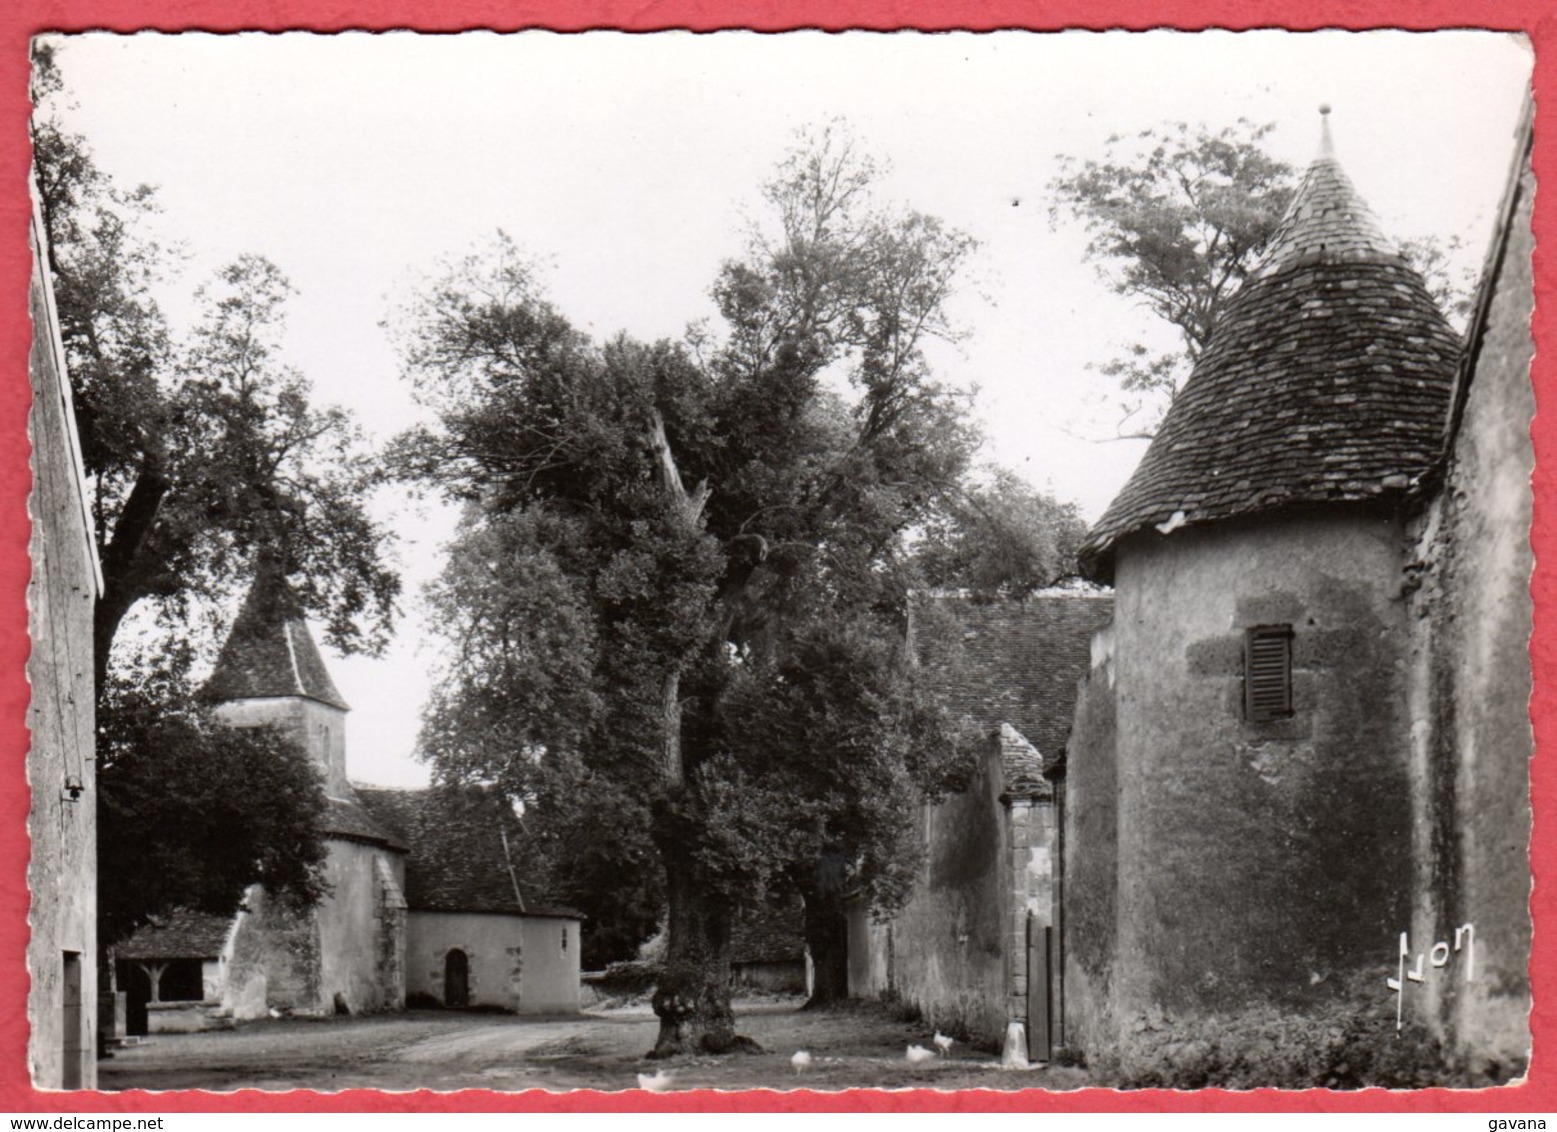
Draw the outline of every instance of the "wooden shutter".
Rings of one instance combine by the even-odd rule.
[[[1292,716],[1291,673],[1291,652],[1292,630],[1290,625],[1253,627],[1247,631],[1245,655],[1245,714],[1248,722],[1266,722]]]

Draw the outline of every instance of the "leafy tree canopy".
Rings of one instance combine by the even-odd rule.
[[[259,882],[274,896],[304,907],[323,895],[325,847],[319,833],[326,806],[322,777],[304,750],[272,728],[237,729],[221,724],[193,699],[180,674],[164,667],[113,678],[104,693],[98,752],[98,886],[100,943],[107,946],[128,936],[136,927],[180,907],[227,916],[239,907],[246,887]]]
[[[1145,131],[1133,137],[1112,136],[1103,160],[1080,162],[1063,157],[1064,171],[1051,182],[1051,220],[1079,218],[1091,236],[1086,252],[1115,293],[1134,299],[1177,332],[1182,349],[1161,351],[1139,340],[1098,368],[1123,394],[1119,407],[1134,434],[1151,433],[1171,397],[1208,341],[1226,302],[1254,265],[1259,251],[1279,222],[1295,188],[1295,169],[1268,156],[1262,143],[1273,127],[1242,121],[1218,131],[1177,122]]]

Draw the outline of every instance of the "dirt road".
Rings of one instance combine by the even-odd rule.
[[[653,1044],[657,1022],[647,1009],[551,1018],[421,1011],[356,1018],[260,1021],[233,1030],[191,1035],[159,1035],[100,1063],[100,1089],[335,1090],[362,1088],[393,1091],[424,1089],[563,1090],[586,1088],[615,1091],[636,1088],[638,1074],[668,1073],[672,1089],[915,1088],[1071,1089],[1087,1084],[1083,1072],[1072,1069],[1000,1070],[996,1056],[953,1046],[949,1055],[916,1065],[905,1060],[909,1043],[931,1047],[931,1032],[868,1008],[803,1013],[790,1006],[761,1006],[740,1010],[740,1030],[761,1044],[765,1052],[724,1057],[687,1056],[660,1063],[645,1062],[643,1055]],[[811,1066],[797,1074],[790,1059],[799,1048],[811,1053]]]

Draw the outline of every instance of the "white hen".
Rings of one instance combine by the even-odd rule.
[[[791,1063],[798,1075],[812,1064],[812,1056],[807,1050],[799,1050],[794,1053],[791,1059]]]
[[[918,1064],[932,1059],[936,1056],[934,1052],[916,1044],[908,1047],[905,1059],[911,1064]]]
[[[670,1088],[673,1080],[672,1074],[664,1070],[658,1070],[653,1076],[641,1073],[637,1075],[638,1084],[641,1089],[652,1092],[661,1092]]]
[[[933,1038],[934,1043],[939,1049],[943,1056],[948,1054],[950,1049],[955,1042],[953,1038],[937,1031]]]

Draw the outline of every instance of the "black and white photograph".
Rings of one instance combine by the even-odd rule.
[[[28,1069],[38,1090],[646,1091],[1488,1088],[1524,1080],[1531,1060],[1533,53],[1525,36],[1497,31],[1171,31],[48,33],[31,42],[32,243]]]

